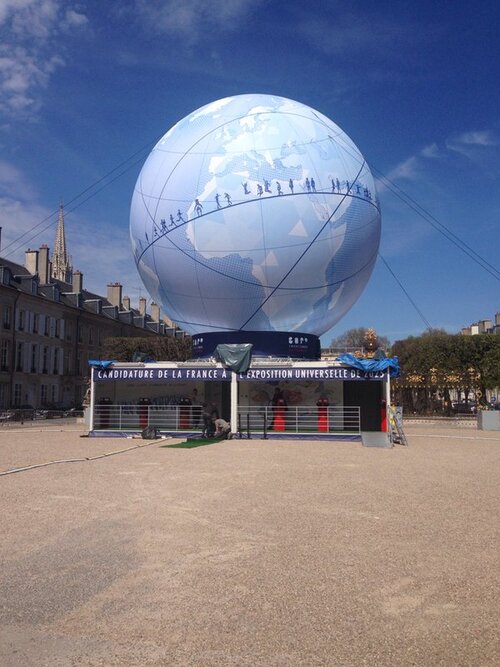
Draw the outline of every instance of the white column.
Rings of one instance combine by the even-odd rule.
[[[94,420],[95,398],[95,389],[94,376],[95,368],[91,366],[91,373],[90,396],[90,419],[89,430],[93,432],[94,426]]]
[[[238,388],[237,373],[232,370],[231,381],[231,415],[230,420],[231,426],[231,430],[234,434],[238,429]]]

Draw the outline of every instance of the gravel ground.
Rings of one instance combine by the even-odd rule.
[[[168,448],[142,440],[82,438],[83,425],[45,423],[39,426],[0,429],[0,471],[69,458],[89,458],[126,449],[109,457],[45,466],[0,476],[0,560],[0,666],[230,666],[423,666],[483,667],[500,665],[498,493],[500,434],[452,424],[409,424],[406,429],[410,446],[391,449],[365,448],[356,442],[234,440],[192,449]]]

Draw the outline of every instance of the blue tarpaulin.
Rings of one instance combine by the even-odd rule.
[[[385,357],[378,359],[360,359],[349,353],[345,353],[336,357],[336,360],[347,365],[367,372],[374,371],[382,371],[388,369],[391,378],[399,377],[400,371],[399,361],[397,357],[391,358]]]
[[[115,363],[114,361],[94,360],[88,360],[89,367],[90,366],[94,367],[100,370],[105,370],[111,366]]]

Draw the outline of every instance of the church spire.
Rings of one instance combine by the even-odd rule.
[[[67,283],[71,283],[72,273],[72,269],[66,247],[64,220],[64,211],[63,204],[61,201],[59,209],[59,215],[57,227],[54,251],[51,259],[52,267],[52,277]]]

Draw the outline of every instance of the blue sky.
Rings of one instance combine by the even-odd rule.
[[[105,294],[107,282],[120,281],[134,304],[145,292],[133,262],[128,233],[129,206],[136,178],[152,146],[172,125],[198,107],[225,96],[249,92],[272,93],[308,104],[331,118],[353,139],[380,180],[377,184],[382,210],[381,256],[418,307],[418,313],[382,260],[378,262],[366,290],[352,309],[322,340],[325,345],[348,328],[370,326],[393,341],[425,331],[425,322],[453,333],[480,319],[492,318],[500,308],[499,288],[500,140],[500,4],[486,0],[475,4],[440,1],[318,2],[247,0],[130,0],[120,1],[0,0],[0,224],[3,228],[1,255],[23,263],[26,248],[53,247],[59,200],[66,202],[66,236],[74,267],[83,271],[86,288]],[[468,256],[430,224],[442,224],[467,245]],[[486,263],[487,271],[469,256],[471,248]],[[397,187],[401,196],[411,198],[412,208],[393,192]],[[421,207],[427,220],[413,209]]]

